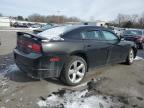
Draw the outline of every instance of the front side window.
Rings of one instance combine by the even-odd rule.
[[[85,39],[90,39],[99,40],[100,38],[100,32],[95,30],[93,31],[86,31],[81,33],[84,40]]]
[[[108,31],[102,31],[103,35],[105,40],[110,41],[114,41],[118,40],[118,37],[112,33]]]

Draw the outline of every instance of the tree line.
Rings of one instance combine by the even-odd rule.
[[[129,28],[143,28],[144,30],[144,12],[140,15],[135,14],[131,15],[119,14],[118,15],[117,17],[111,24],[118,27]]]
[[[22,16],[13,17],[14,19],[22,21],[29,21],[36,22],[51,23],[59,23],[59,24],[67,22],[78,22],[81,20],[76,17],[68,17],[61,15],[57,16],[59,15],[52,15],[46,16],[38,14],[33,14],[31,15],[30,15],[26,18],[25,18]]]
[[[11,17],[17,20],[26,21],[38,22],[51,23],[57,23],[59,24],[69,22],[78,22],[82,21],[82,20],[76,17],[69,17],[62,15],[50,15],[46,16],[38,14],[32,14],[25,18],[22,16]],[[117,17],[116,16],[115,20],[109,22],[108,25],[113,26],[115,26],[125,28],[143,28],[144,30],[144,11],[141,15],[133,14],[134,15],[118,14]],[[0,12],[0,16],[4,16],[1,14]],[[94,21],[93,19],[92,22]]]
[[[112,21],[108,24],[111,25],[124,28],[144,28],[144,11],[141,15],[133,14],[134,15],[118,14],[117,17],[116,16],[115,20]],[[46,16],[38,14],[33,14],[27,17],[28,18],[23,18],[23,16],[18,16],[14,18],[18,20],[23,20],[35,22],[39,22],[52,23],[58,23],[73,22],[78,22],[82,21],[82,20],[76,17],[67,17],[62,15],[60,16],[56,15],[52,15]]]

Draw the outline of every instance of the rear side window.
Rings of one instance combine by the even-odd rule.
[[[105,40],[110,41],[114,41],[118,39],[118,37],[112,33],[108,31],[102,31],[103,35]]]
[[[62,38],[67,39],[68,39],[81,40],[82,38],[82,36],[79,30],[76,30],[69,32],[65,34]]]
[[[100,40],[101,38],[100,32],[96,30],[91,30],[93,31],[85,31],[81,33],[84,40],[85,39],[89,39]]]

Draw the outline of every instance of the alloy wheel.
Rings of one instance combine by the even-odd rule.
[[[131,49],[129,53],[129,59],[131,63],[133,62],[134,58],[134,53],[132,49]]]
[[[73,83],[79,83],[83,78],[85,74],[86,70],[85,64],[80,60],[77,60],[73,62],[70,66],[68,73],[69,80]]]

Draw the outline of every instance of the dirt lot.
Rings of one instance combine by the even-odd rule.
[[[9,31],[0,31],[0,37],[2,41],[2,46],[0,46],[0,100],[0,108],[39,108],[38,103],[42,98],[42,97],[46,98],[47,96],[53,92],[57,91],[59,89],[66,88],[71,90],[76,89],[80,90],[83,89],[87,89],[87,87],[86,83],[92,79],[92,78],[96,78],[98,82],[101,82],[95,84],[95,88],[102,94],[110,96],[119,97],[125,97],[128,101],[123,103],[127,104],[125,108],[144,108],[144,50],[139,50],[138,54],[139,58],[135,60],[134,64],[130,66],[122,64],[119,64],[111,65],[101,68],[98,69],[93,72],[89,72],[81,85],[75,87],[71,87],[63,85],[59,80],[55,79],[50,79],[40,80],[42,81],[32,79],[28,77],[17,68],[13,61],[13,58],[11,53],[13,48],[15,47],[16,39],[16,37],[15,32]],[[104,107],[100,103],[99,108],[103,108]]]
[[[13,49],[16,45],[16,32],[20,30],[14,30],[16,31],[8,30],[10,31],[6,30],[0,30],[0,40],[1,44],[0,47],[0,55],[4,55],[7,54],[12,53]],[[24,32],[32,32],[29,30],[30,31],[25,30],[21,30]]]

